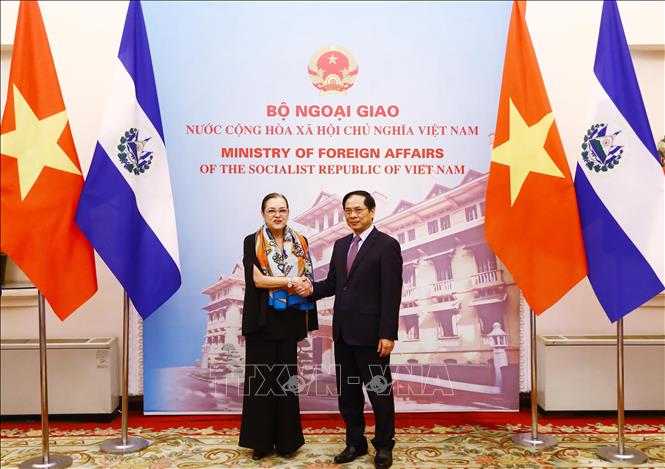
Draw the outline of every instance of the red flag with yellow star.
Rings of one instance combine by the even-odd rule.
[[[538,315],[554,304],[587,274],[586,259],[573,182],[525,20],[526,3],[516,1],[513,5],[506,50],[497,121],[486,196],[485,236],[488,243],[510,272],[523,293],[528,303]]]
[[[19,10],[8,85],[7,100],[1,126],[0,206],[2,214],[0,234],[0,247],[24,272],[41,292],[59,317],[63,320],[94,294],[97,288],[93,249],[73,221],[83,183],[83,179],[40,10],[37,1],[21,1]]]

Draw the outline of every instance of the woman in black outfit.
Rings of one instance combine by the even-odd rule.
[[[316,306],[305,297],[308,287],[305,278],[312,280],[312,264],[306,239],[287,225],[289,209],[287,200],[282,194],[272,193],[263,198],[261,210],[265,225],[245,238],[243,261],[246,285],[243,308],[242,333],[245,337],[246,355],[243,405],[239,445],[253,449],[253,460],[261,459],[275,450],[281,457],[292,457],[294,452],[304,444],[297,391],[297,342],[307,336],[307,332],[318,328]]]

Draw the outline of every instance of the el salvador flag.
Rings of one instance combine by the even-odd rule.
[[[146,30],[140,1],[130,1],[118,55],[115,73],[99,137],[78,206],[76,222],[99,254],[123,286],[137,311],[145,319],[177,291],[181,283],[176,226],[171,187],[159,105]]]
[[[609,319],[613,322],[621,318],[664,290],[664,174],[658,160],[656,149],[632,62],[616,2],[606,0],[603,5],[594,69],[595,79],[592,86],[592,105],[589,122],[580,136],[581,152],[576,171],[575,183],[589,271],[589,280]]]

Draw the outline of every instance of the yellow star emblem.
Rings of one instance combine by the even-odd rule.
[[[37,117],[14,83],[13,91],[15,122],[15,130],[2,134],[0,143],[3,154],[17,159],[21,201],[25,199],[41,173],[44,167],[48,167],[75,174],[81,174],[79,170],[57,143],[68,121],[65,111],[52,115],[41,120]]]
[[[528,126],[511,99],[509,102],[509,139],[492,151],[491,161],[509,166],[510,170],[510,182],[511,206],[514,204],[529,173],[538,173],[558,177],[565,177],[544,148],[545,140],[554,121],[552,112],[542,117],[540,121],[532,126]]]

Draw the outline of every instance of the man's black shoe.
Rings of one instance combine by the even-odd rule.
[[[263,459],[265,457],[269,454],[270,454],[270,451],[254,450],[252,455],[252,459],[256,461],[257,460]]]
[[[392,464],[392,450],[389,448],[379,448],[376,453],[375,460],[374,458],[375,467],[378,469],[388,469]]]
[[[276,453],[277,451],[278,456],[282,457],[283,458],[290,459],[294,457],[295,453],[296,452],[292,451],[290,452],[277,450]]]
[[[367,454],[367,448],[361,450],[353,446],[348,445],[345,449],[334,458],[334,462],[338,464],[342,464],[350,462],[363,455]]]

